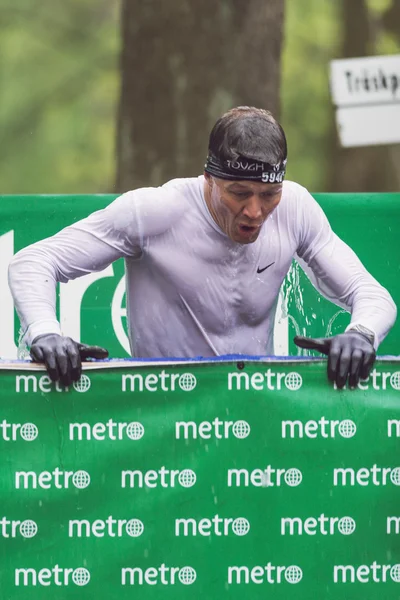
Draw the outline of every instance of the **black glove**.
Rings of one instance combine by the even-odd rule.
[[[31,357],[34,361],[44,363],[48,373],[52,381],[56,381],[60,380],[64,386],[69,386],[74,381],[79,380],[82,370],[81,361],[90,358],[103,359],[108,357],[108,351],[102,347],[94,346],[78,343],[69,337],[62,336],[57,334],[44,334],[35,338],[32,343],[30,350]]]
[[[348,377],[349,387],[356,387],[360,379],[367,379],[376,357],[375,351],[370,339],[359,332],[350,331],[328,338],[310,338],[297,336],[293,339],[296,345],[303,348],[316,350],[328,356],[328,379],[336,384],[338,388],[344,387]]]

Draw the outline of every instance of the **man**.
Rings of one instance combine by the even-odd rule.
[[[325,339],[295,338],[296,343],[303,348],[314,348],[328,355],[328,378],[342,388],[347,380],[353,388],[360,378],[366,378],[374,362],[376,349],[395,321],[396,308],[388,292],[367,272],[351,249],[333,233],[322,210],[306,189],[293,182],[284,181],[287,153],[286,137],[281,127],[269,112],[251,107],[238,107],[221,116],[211,131],[205,173],[199,177],[173,180],[158,188],[145,188],[125,193],[108,206],[58,233],[19,252],[10,265],[9,281],[26,340],[34,360],[45,363],[51,378],[66,385],[80,377],[82,358],[107,356],[106,350],[77,343],[62,335],[55,313],[56,284],[102,269],[120,257],[125,257],[129,332],[132,355],[139,357],[203,357],[234,353],[256,355],[273,354],[273,324],[279,290],[295,256],[323,295],[352,312],[351,324],[343,334]]]

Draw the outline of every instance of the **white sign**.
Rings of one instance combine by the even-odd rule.
[[[400,142],[400,55],[393,55],[339,60],[332,61],[330,77],[332,99],[337,108],[336,116],[339,134],[342,146],[346,147],[385,144],[394,144]]]

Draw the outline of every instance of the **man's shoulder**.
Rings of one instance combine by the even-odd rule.
[[[181,213],[181,212],[190,208],[190,201],[200,193],[200,178],[195,177],[191,178],[179,178],[173,179],[158,187],[145,187],[139,188],[126,192],[117,198],[119,202],[134,210],[142,209],[146,212],[154,211],[165,214],[172,210],[172,215]]]
[[[197,177],[181,178],[177,178],[170,180],[163,185],[161,189],[170,190],[174,190],[181,194],[190,196],[194,193],[199,193],[200,187],[204,181],[204,176],[199,176]]]
[[[289,199],[296,199],[305,195],[309,193],[306,188],[298,183],[290,180],[284,180],[283,185],[283,190],[282,197]]]
[[[154,186],[142,187],[129,190],[118,196],[116,200],[123,199],[129,203],[137,203],[144,199],[151,202],[153,197],[155,202],[159,202],[162,200],[172,202],[176,201],[185,196],[189,195],[198,189],[199,185],[199,177],[193,177],[191,178],[178,178],[172,179],[159,186]]]
[[[184,214],[191,210],[193,196],[199,187],[198,178],[173,179],[158,187],[144,187],[129,191],[118,197],[107,209],[113,215],[114,227],[127,229],[131,223],[135,228],[139,227],[145,236],[157,235],[169,229],[182,218]]]
[[[283,188],[281,206],[282,210],[286,209],[292,214],[294,210],[297,215],[302,213],[315,212],[313,211],[318,210],[319,206],[317,202],[309,191],[303,186],[293,181],[285,180],[283,183]]]

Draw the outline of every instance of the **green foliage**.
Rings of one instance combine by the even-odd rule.
[[[69,0],[60,4],[49,0],[2,0],[0,7],[0,52],[3,58],[0,69],[1,85],[0,120],[1,141],[0,154],[0,176],[2,193],[44,193],[51,192],[67,193],[111,190],[114,178],[114,128],[119,81],[117,66],[119,37],[118,16],[119,1],[115,0]]]
[[[115,140],[117,105],[120,91],[119,64],[120,33],[119,28],[120,0],[70,0],[56,3],[52,0],[0,0],[0,79],[1,85],[0,108],[0,177],[2,193],[75,193],[112,191],[115,177]],[[329,91],[329,61],[341,55],[342,29],[340,9],[342,0],[286,0],[284,47],[282,60],[281,119],[287,133],[289,145],[288,176],[314,191],[327,191],[328,161],[332,159],[328,150],[334,143],[334,112]],[[374,50],[378,54],[400,53],[400,27],[389,32],[382,27],[381,19],[399,0],[367,0],[373,27]]]
[[[376,13],[377,15],[381,15],[382,13],[390,8],[393,2],[393,0],[367,0],[367,5],[371,13]]]
[[[287,134],[289,151],[288,170],[288,178],[295,180],[315,192],[324,190],[328,156],[326,151],[327,137],[334,116],[329,87],[329,61],[339,57],[341,37],[338,9],[338,3],[330,0],[287,0],[286,9],[285,38],[284,52],[282,57],[281,120]]]

